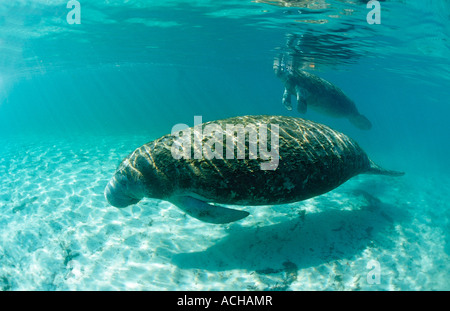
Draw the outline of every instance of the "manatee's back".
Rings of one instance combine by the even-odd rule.
[[[308,72],[296,69],[295,73],[299,81],[299,85],[303,87],[308,91],[308,95],[305,100],[308,106],[317,111],[323,113],[336,117],[346,117],[350,115],[358,115],[359,113],[353,101],[338,87],[326,80]]]
[[[298,118],[276,117],[280,124],[280,158],[279,173],[285,176],[281,179],[278,189],[287,192],[288,196],[293,198],[292,201],[304,200],[329,191],[335,188],[357,174],[365,172],[368,168],[370,163],[368,157],[355,141],[341,133],[321,124]],[[281,183],[285,178],[296,187],[290,190],[286,190]]]
[[[369,161],[363,150],[350,138],[323,125],[297,118],[278,116],[245,116],[204,123],[202,127],[213,124],[223,129],[221,145],[216,139],[215,148],[222,151],[223,159],[206,159],[204,155],[199,159],[195,159],[193,150],[190,159],[183,158],[176,160],[171,154],[171,147],[176,138],[170,134],[146,146],[153,162],[152,176],[159,176],[165,185],[169,183],[177,194],[195,194],[215,202],[225,204],[249,204],[256,205],[288,203],[306,199],[333,189],[350,178],[368,169]],[[236,149],[233,157],[227,159],[226,146],[230,147],[226,138],[235,134],[226,131],[228,125],[254,126],[259,131],[261,124],[267,128],[267,147],[270,152],[277,141],[271,138],[272,131],[278,126],[279,132],[279,152],[272,161],[277,161],[276,170],[263,170],[261,164],[270,161],[262,159],[259,153],[257,159],[249,159],[249,134],[245,139],[245,159],[238,159]],[[203,147],[212,139],[212,135],[203,137]],[[258,139],[258,152],[262,149]],[[194,137],[194,132],[191,127],[192,142]]]

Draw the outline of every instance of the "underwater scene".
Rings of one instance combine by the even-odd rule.
[[[354,291],[450,290],[450,2],[443,0],[218,0],[121,1],[117,0],[17,0],[0,2],[0,291],[170,290],[293,291],[315,290]]]

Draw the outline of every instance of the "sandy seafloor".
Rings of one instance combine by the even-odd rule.
[[[234,224],[218,225],[203,223],[186,215],[168,202],[146,199],[131,208],[119,209],[109,206],[103,195],[104,188],[121,158],[149,139],[145,137],[126,137],[100,136],[57,138],[30,137],[1,139],[0,171],[3,171],[0,192],[0,290],[450,290],[450,233],[448,194],[450,180],[449,176],[419,176],[412,173],[400,178],[369,175],[357,176],[332,192],[303,202],[273,207],[245,207],[252,215]],[[371,270],[367,265],[372,259],[380,263],[380,284],[369,284],[367,277]]]

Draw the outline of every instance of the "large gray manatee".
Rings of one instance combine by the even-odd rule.
[[[137,203],[146,196],[171,202],[188,214],[205,222],[218,223],[226,223],[238,220],[248,216],[249,212],[222,207],[208,203],[239,205],[272,205],[290,203],[308,199],[327,192],[337,187],[352,177],[361,173],[399,176],[405,173],[383,169],[372,162],[356,142],[345,135],[324,125],[299,118],[269,115],[235,117],[222,120],[207,122],[179,133],[166,135],[138,148],[123,160],[105,189],[105,197],[110,204],[116,207],[124,207]],[[173,151],[175,146],[184,152],[184,158]],[[267,155],[270,144],[272,157],[270,164]],[[259,145],[259,152],[255,149],[253,137]],[[238,135],[238,129],[244,129],[244,135]],[[180,144],[181,137],[189,144],[185,145]],[[266,149],[260,148],[265,144]],[[211,151],[215,156],[211,158]]]

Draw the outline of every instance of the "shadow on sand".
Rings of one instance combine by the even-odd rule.
[[[211,271],[224,271],[234,269],[241,269],[265,273],[270,273],[288,269],[295,270],[315,266],[338,259],[348,259],[361,252],[373,243],[389,247],[388,231],[395,223],[403,221],[409,217],[407,212],[398,207],[386,204],[375,197],[362,190],[356,190],[351,194],[361,202],[359,210],[339,210],[332,207],[337,204],[329,201],[326,206],[330,206],[329,210],[318,213],[313,213],[281,223],[262,227],[231,227],[228,235],[216,244],[201,252],[182,253],[172,255],[172,263],[183,269],[203,269]]]

